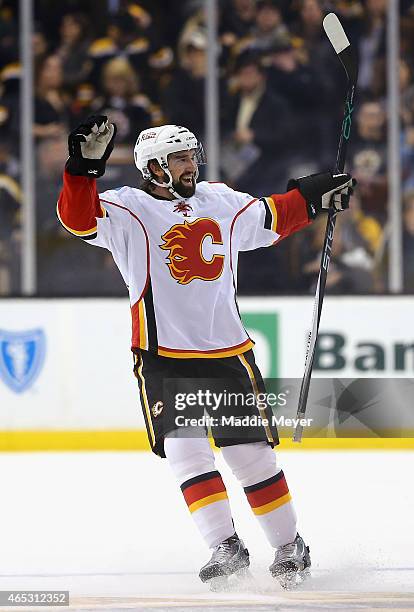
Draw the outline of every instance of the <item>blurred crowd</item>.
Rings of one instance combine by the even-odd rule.
[[[337,13],[359,55],[360,75],[347,168],[359,181],[351,212],[339,219],[326,292],[341,294],[386,292],[387,288],[388,242],[386,30],[388,0],[219,0],[220,179],[236,188],[258,196],[285,191],[288,178],[334,168],[346,86],[345,75],[322,29],[323,15],[332,10]],[[141,180],[133,163],[132,147],[140,130],[164,123],[184,124],[204,140],[207,39],[204,0],[143,0],[138,2],[119,0],[35,0],[35,21],[32,41],[35,89],[33,130],[36,146],[36,177],[38,288],[39,295],[126,295],[126,288],[108,253],[71,238],[57,223],[54,210],[67,151],[67,133],[90,113],[107,114],[118,126],[116,145],[99,190],[125,185],[138,185]],[[16,1],[0,0],[0,296],[20,292],[21,195],[19,157],[19,92],[21,72]],[[239,292],[247,294],[311,293],[315,288],[326,222],[323,218],[275,248],[242,254],[239,275]],[[401,145],[403,208],[404,291],[414,293],[414,0],[400,0],[400,49],[399,76],[401,100]]]

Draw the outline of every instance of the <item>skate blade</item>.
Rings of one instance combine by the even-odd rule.
[[[220,576],[212,578],[208,581],[211,592],[223,592],[236,591],[245,588],[249,588],[249,586],[254,584],[254,579],[250,571],[249,567],[244,567],[237,570],[232,574],[228,576]]]
[[[295,589],[301,585],[305,580],[311,577],[310,568],[306,568],[302,570],[287,572],[284,574],[274,576],[278,581],[281,587],[285,590],[291,590]]]
[[[220,576],[212,578],[208,581],[210,591],[215,592],[222,592],[227,591],[229,590],[228,585],[228,577],[226,576]]]

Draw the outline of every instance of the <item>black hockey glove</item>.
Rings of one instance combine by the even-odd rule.
[[[337,212],[342,211],[349,208],[349,200],[353,192],[353,188],[356,184],[356,180],[352,178],[350,174],[333,174],[330,172],[314,174],[296,179],[290,179],[287,186],[287,191],[297,188],[305,199],[307,204],[309,220],[313,220],[320,211],[332,208]]]
[[[92,115],[87,118],[85,122],[79,125],[75,130],[71,132],[68,139],[69,155],[65,168],[68,173],[79,176],[86,176],[90,178],[98,178],[104,174],[106,163],[114,147],[114,140],[116,133],[116,125],[108,122],[107,116],[102,115]]]

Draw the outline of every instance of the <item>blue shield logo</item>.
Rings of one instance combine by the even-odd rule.
[[[34,382],[38,376],[44,363],[46,344],[46,340],[44,332],[40,329],[23,332],[9,332],[4,330],[0,330],[0,376],[10,389],[17,393],[25,392]]]

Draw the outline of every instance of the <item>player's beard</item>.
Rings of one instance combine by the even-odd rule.
[[[189,198],[193,196],[195,192],[196,186],[196,180],[194,176],[192,178],[192,183],[193,184],[189,185],[183,183],[180,177],[179,181],[173,183],[173,187],[176,192],[181,196],[184,198]]]

